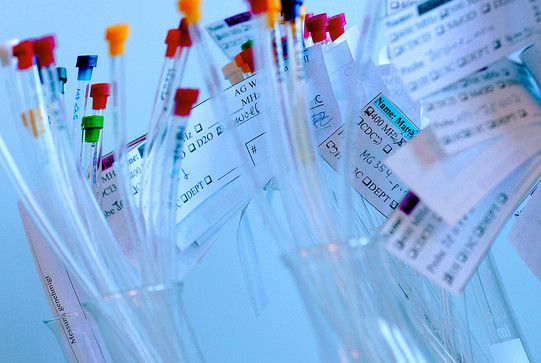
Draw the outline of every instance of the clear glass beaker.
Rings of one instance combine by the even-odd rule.
[[[428,343],[412,323],[397,294],[396,285],[388,271],[389,260],[383,254],[381,243],[376,240],[360,239],[349,243],[324,245],[300,250],[295,253],[284,255],[283,260],[291,272],[302,296],[314,326],[321,350],[322,358],[325,362],[400,362],[431,363],[439,361]],[[326,326],[330,327],[331,331],[325,330]]]
[[[89,301],[83,304],[93,317],[97,324],[110,354],[114,362],[139,362],[143,363],[160,362],[205,362],[184,311],[181,297],[182,291],[182,284],[171,284],[145,287],[112,294]]]

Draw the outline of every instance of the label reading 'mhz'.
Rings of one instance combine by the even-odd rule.
[[[406,116],[388,99],[381,92],[362,109],[356,120],[352,136],[352,144],[349,152],[353,153],[351,159],[352,164],[349,170],[354,174],[353,187],[368,201],[384,215],[388,217],[407,193],[407,187],[384,163],[385,159],[396,150],[401,147],[419,131]],[[345,147],[345,129],[341,127],[322,143],[318,149],[322,156],[335,170],[339,170],[340,159]]]

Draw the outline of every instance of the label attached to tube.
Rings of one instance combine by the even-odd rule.
[[[72,318],[63,318],[58,324],[65,347],[65,351],[72,357],[74,362],[95,361],[96,357],[102,356],[104,362],[106,353],[100,343],[99,331],[93,328],[91,321],[83,310],[82,303],[88,299],[82,291],[71,278],[64,265],[52,250],[47,241],[23,205],[19,202],[19,209],[22,221],[40,280],[53,315],[58,316],[64,314],[79,313]]]
[[[503,135],[509,130],[541,121],[541,109],[533,94],[536,90],[523,66],[505,59],[503,59],[484,70],[462,80],[443,90],[423,100],[426,115],[431,121],[432,129],[440,145],[446,153],[455,153],[495,137]]]
[[[541,245],[539,237],[541,236],[541,215],[539,211],[541,210],[541,192],[538,186],[530,195],[525,205],[519,215],[508,236],[508,240],[520,257],[536,277],[541,281]]]
[[[388,217],[396,208],[408,191],[407,187],[387,166],[384,162],[386,157],[405,145],[418,131],[408,118],[383,94],[379,94],[362,109],[355,120],[354,130],[351,138],[353,143],[351,160],[352,164],[348,170],[355,175],[353,187],[382,214]],[[339,171],[340,159],[344,152],[344,127],[341,127],[319,145],[318,150],[321,155],[335,170]]]
[[[420,273],[452,293],[458,294],[462,291],[480,263],[509,216],[535,181],[541,170],[540,158],[535,156],[509,176],[488,194],[479,204],[456,224],[448,224],[416,195],[410,192],[386,223],[380,233],[385,237],[388,250]]]
[[[497,139],[482,143],[459,153],[448,155],[443,152],[432,133],[431,126],[421,132],[405,146],[386,160],[387,165],[396,174],[435,212],[451,225],[455,224],[481,201],[491,191],[518,167],[539,151],[539,138],[541,134],[541,125],[533,125],[512,130]]]
[[[244,12],[222,20],[207,25],[206,28],[212,38],[229,59],[229,60],[233,60],[236,55],[241,52],[241,45],[250,40],[255,39],[255,25],[250,12]]]
[[[391,58],[412,97],[416,99],[426,96],[439,90],[478,70],[495,62],[513,52],[532,44],[539,35],[541,18],[539,11],[540,0],[513,0],[507,1],[495,0],[489,1],[459,0],[449,1],[429,0],[419,2],[403,11],[395,13],[384,21],[386,34],[388,39]]]

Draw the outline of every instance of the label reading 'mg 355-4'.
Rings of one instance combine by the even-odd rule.
[[[407,188],[399,178],[384,164],[384,160],[397,149],[401,147],[419,131],[407,117],[388,99],[380,93],[362,109],[355,122],[355,128],[351,137],[352,141],[351,149],[346,152],[352,153],[350,170],[355,176],[353,186],[362,196],[384,215],[388,217],[407,193]],[[323,158],[336,170],[340,170],[339,165],[345,146],[345,131],[343,125],[321,144],[318,149]]]

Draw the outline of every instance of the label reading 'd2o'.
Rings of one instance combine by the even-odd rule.
[[[354,150],[351,160],[352,164],[350,170],[354,175],[353,187],[368,201],[384,215],[388,217],[404,197],[408,189],[398,177],[384,164],[384,160],[397,149],[401,147],[419,131],[404,114],[389,100],[383,94],[379,94],[363,108],[355,121],[353,133],[351,150]],[[343,125],[327,139],[319,145],[318,150],[321,155],[335,170],[339,171],[340,159],[344,151],[345,134]]]

